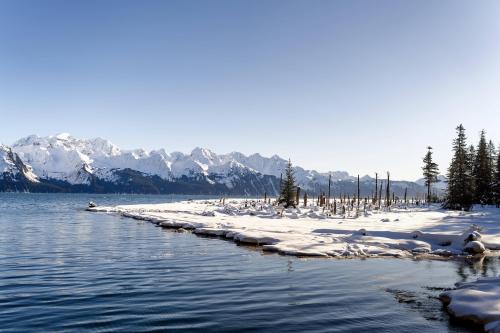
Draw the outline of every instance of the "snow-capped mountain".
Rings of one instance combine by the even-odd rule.
[[[13,180],[16,179],[24,179],[28,181],[34,182],[38,182],[38,177],[33,173],[32,168],[28,165],[24,164],[18,155],[12,151],[12,149],[6,146],[0,144],[0,180],[4,180],[9,179]]]
[[[40,137],[34,135],[18,140],[13,144],[12,149],[27,164],[31,166],[36,174],[45,179],[55,179],[65,181],[71,184],[90,184],[91,175],[95,175],[101,178],[112,178],[112,171],[118,169],[132,169],[151,176],[155,175],[166,180],[170,180],[182,177],[193,177],[202,175],[211,178],[215,176],[227,176],[236,172],[242,173],[250,172],[279,177],[286,167],[287,161],[277,156],[267,158],[255,153],[249,156],[236,152],[224,155],[218,155],[208,149],[196,147],[190,154],[175,152],[170,155],[164,150],[146,151],[142,149],[123,151],[111,142],[100,138],[87,140],[75,138],[65,133],[54,136]],[[297,182],[305,188],[310,187],[308,183],[327,183],[329,174],[323,174],[295,166],[295,175]],[[352,179],[347,172],[332,172],[333,180],[343,180]]]
[[[279,179],[286,167],[287,161],[275,155],[269,158],[256,154],[248,156],[237,152],[219,155],[205,148],[195,148],[189,155],[179,152],[167,153],[164,149],[148,151],[142,149],[132,150],[123,150],[105,139],[79,139],[64,133],[55,136],[41,137],[33,135],[18,140],[10,147],[0,145],[0,171],[4,176],[21,174],[26,181],[52,185],[51,190],[58,187],[66,191],[113,192],[177,193],[210,194],[220,193],[257,195],[264,193],[275,194],[279,186]],[[297,183],[301,188],[312,193],[324,191],[330,174],[336,184],[333,191],[350,191],[355,179],[346,172],[321,173],[296,166],[294,170]],[[364,177],[362,181],[367,193],[373,179]],[[0,190],[11,189],[3,182]],[[29,185],[25,190],[32,190]]]

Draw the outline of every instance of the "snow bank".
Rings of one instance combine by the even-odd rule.
[[[500,277],[494,278],[486,278],[480,279],[475,282],[464,283],[457,285],[457,289],[446,292],[440,295],[440,298],[447,306],[448,311],[454,316],[461,319],[473,321],[484,325],[485,331],[493,333],[500,333]]]
[[[484,209],[471,213],[441,210],[436,207],[428,208],[394,208],[390,211],[381,211],[375,210],[356,213],[347,211],[343,216],[316,206],[283,209],[257,201],[248,201],[241,199],[234,199],[222,204],[219,200],[191,201],[151,205],[135,205],[88,208],[92,211],[118,213],[128,217],[150,221],[166,228],[180,228],[193,230],[195,233],[223,237],[245,243],[260,245],[264,250],[300,256],[349,257],[369,257],[388,256],[405,257],[424,254],[433,255],[468,255],[486,252],[500,248],[500,209]]]

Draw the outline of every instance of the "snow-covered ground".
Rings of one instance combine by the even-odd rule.
[[[294,209],[281,210],[275,206],[258,201],[239,199],[226,199],[224,204],[218,200],[194,201],[149,205],[135,205],[108,207],[97,207],[89,210],[100,212],[111,212],[138,219],[151,221],[163,227],[189,229],[198,234],[219,236],[245,243],[260,245],[265,250],[301,256],[350,257],[366,257],[389,256],[404,257],[423,254],[430,255],[457,255],[486,252],[493,250],[500,250],[500,209],[492,208],[478,208],[473,212],[462,212],[441,210],[438,206],[428,208],[418,207],[394,207],[389,211],[360,208],[359,212],[346,210],[345,214],[341,214],[343,210],[339,205],[336,216],[330,210],[315,206],[301,207]]]
[[[448,311],[453,315],[458,318],[466,320],[470,320],[484,325],[485,331],[492,333],[500,333],[500,277],[478,279],[476,282],[471,282],[459,284],[455,290],[447,291],[439,296],[447,306]]]

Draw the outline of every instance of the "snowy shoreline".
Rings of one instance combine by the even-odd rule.
[[[449,313],[456,318],[463,320],[471,321],[484,326],[484,330],[489,333],[500,333],[500,277],[492,277],[490,278],[483,278],[473,282],[462,283],[458,284],[456,289],[445,292],[440,295],[440,299],[446,306]]]
[[[240,243],[254,245],[265,251],[277,252],[286,255],[334,258],[419,258],[449,260],[453,258],[481,257],[487,255],[498,255],[500,248],[500,209],[484,207],[478,207],[472,212],[448,211],[435,206],[427,207],[393,207],[389,210],[366,209],[353,211],[344,210],[344,214],[332,214],[331,210],[313,205],[294,209],[284,209],[256,200],[228,199],[227,202],[218,200],[193,200],[162,204],[128,205],[108,207],[91,207],[88,211],[112,213],[139,220],[149,221],[164,228],[189,230],[198,235],[218,237]],[[440,298],[452,316],[482,324],[487,332],[500,333],[500,277],[459,284],[456,289],[441,293]]]
[[[421,255],[441,257],[446,256],[458,256],[500,250],[500,209],[490,208],[481,208],[471,213],[441,210],[436,205],[429,208],[415,207],[407,207],[393,208],[389,211],[369,210],[356,213],[347,212],[343,215],[333,215],[330,211],[317,206],[300,207],[281,211],[274,206],[262,202],[242,199],[229,199],[223,204],[218,200],[199,200],[149,205],[131,205],[89,208],[88,211],[116,213],[126,217],[149,221],[166,228],[191,230],[196,234],[222,237],[243,243],[258,245],[265,251],[272,251],[287,255],[333,257],[339,258],[360,257],[410,257]]]

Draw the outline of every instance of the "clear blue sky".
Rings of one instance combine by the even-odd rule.
[[[46,135],[65,132],[84,138],[99,136],[109,139],[123,148],[161,148],[187,152],[198,145],[223,153],[235,151],[268,155],[278,154],[302,166],[319,170],[346,170],[353,174],[391,171],[396,178],[420,178],[421,159],[428,144],[434,146],[436,159],[444,173],[449,161],[451,141],[457,124],[462,121],[470,138],[476,143],[479,131],[484,127],[496,144],[500,143],[500,1],[420,0],[275,1],[271,0],[225,1],[50,1],[0,0],[0,141],[9,144],[18,138],[30,134]]]

